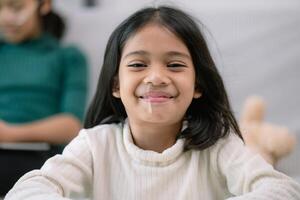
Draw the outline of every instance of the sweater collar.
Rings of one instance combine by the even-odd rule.
[[[58,47],[59,47],[59,41],[49,34],[45,33],[40,36],[40,37],[28,40],[16,44],[5,42],[7,41],[2,41],[0,37],[0,47],[3,45],[14,48],[22,48],[27,49],[40,51],[42,50],[46,50],[46,51],[54,49]]]
[[[160,153],[154,151],[148,150],[144,150],[140,148],[134,144],[132,136],[128,122],[128,120],[126,120],[124,124],[123,131],[123,139],[125,147],[128,153],[133,159],[139,163],[146,165],[153,166],[166,166],[171,164],[176,161],[179,156],[183,153],[184,145],[184,139],[177,139],[176,143],[174,145]],[[187,127],[185,122],[183,125],[182,131],[183,130]]]

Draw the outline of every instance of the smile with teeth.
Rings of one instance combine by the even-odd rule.
[[[144,100],[145,101],[152,103],[162,103],[174,98],[175,97],[171,95],[171,94],[163,92],[149,92],[141,96],[139,96],[139,98]]]

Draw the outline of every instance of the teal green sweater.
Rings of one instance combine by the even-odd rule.
[[[45,118],[56,114],[63,113],[71,114],[79,119],[83,118],[87,92],[87,67],[86,60],[82,53],[77,49],[72,47],[67,48],[63,48],[59,45],[58,41],[48,35],[43,35],[41,38],[14,45],[6,43],[0,41],[0,120],[12,123],[22,123],[29,122]]]

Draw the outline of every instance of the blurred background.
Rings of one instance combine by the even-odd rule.
[[[95,91],[97,80],[101,66],[106,43],[111,32],[123,19],[140,7],[165,4],[180,7],[200,20],[206,27],[205,33],[215,60],[225,82],[235,114],[239,118],[243,103],[249,95],[260,95],[266,100],[267,106],[266,121],[286,126],[297,136],[298,144],[295,151],[279,163],[278,169],[285,172],[300,182],[300,166],[297,161],[300,157],[300,104],[300,96],[300,0],[249,0],[245,1],[235,0],[188,0],[184,1],[176,0],[172,1],[134,0],[54,0],[55,9],[64,16],[68,25],[64,42],[77,44],[85,51],[90,63],[90,101]]]

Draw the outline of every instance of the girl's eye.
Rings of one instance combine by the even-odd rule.
[[[133,64],[129,64],[128,67],[132,67],[137,68],[147,67],[147,65],[142,63],[131,63]]]
[[[171,64],[167,64],[167,67],[174,71],[179,71],[186,67],[186,65],[182,63],[169,63]]]
[[[12,11],[13,10],[16,12],[20,11],[24,8],[23,7],[22,5],[16,5],[12,7]]]
[[[17,1],[13,1],[10,5],[10,7],[12,10],[17,12],[18,11],[22,10],[24,7],[25,6],[21,3]]]
[[[185,67],[185,65],[180,63],[172,63],[167,65],[169,67]]]

